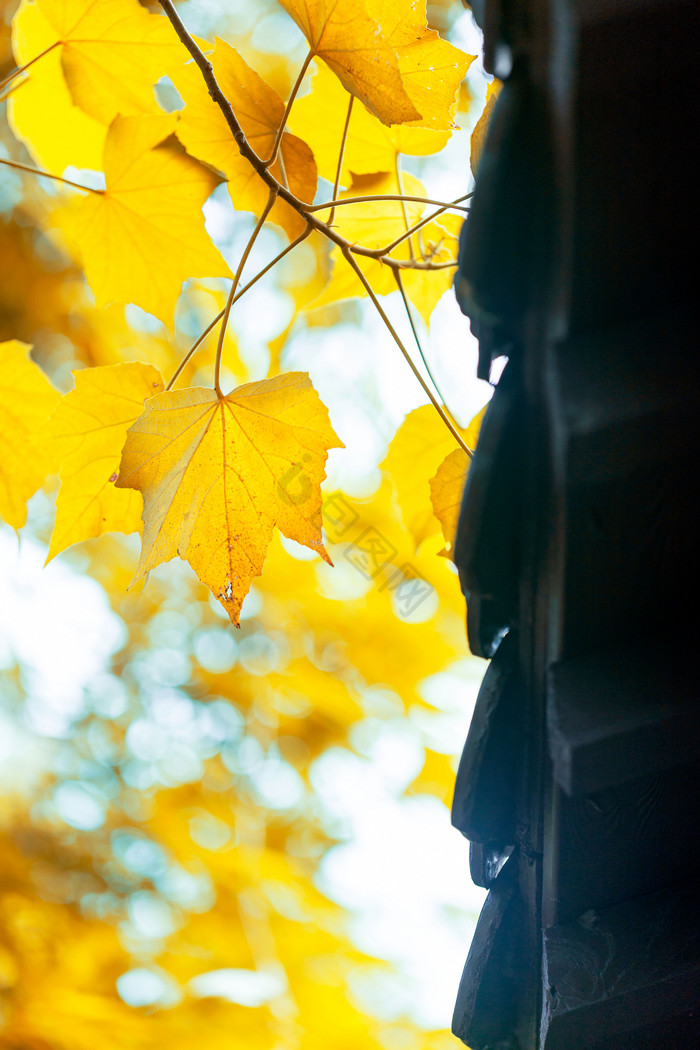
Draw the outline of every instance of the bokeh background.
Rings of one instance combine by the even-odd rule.
[[[468,878],[468,843],[449,825],[455,770],[485,666],[466,647],[463,599],[430,503],[427,483],[440,449],[409,456],[394,435],[409,412],[432,434],[432,409],[370,305],[356,300],[313,307],[328,275],[319,252],[304,244],[258,285],[233,311],[223,363],[230,386],[290,368],[308,370],[346,449],[331,451],[325,491],[326,542],[335,567],[278,534],[236,631],[184,562],[169,562],[127,592],[137,557],[139,538],[112,535],[78,545],[44,566],[53,519],[56,478],[33,498],[21,536],[0,525],[0,1046],[17,1050],[206,1047],[443,1050],[458,1045],[447,1030],[462,968],[483,896]],[[225,300],[226,282],[190,281],[180,298],[174,335],[136,306],[97,309],[62,233],[61,213],[71,195],[52,181],[0,168],[0,339],[22,339],[60,390],[70,389],[74,368],[147,359],[167,373]],[[225,36],[279,92],[287,94],[306,51],[302,36],[274,0],[191,0],[180,7],[190,29],[204,37]],[[465,426],[490,397],[490,387],[474,378],[477,348],[448,288],[423,331],[427,357],[456,417]],[[456,132],[439,155],[403,161],[437,199],[451,199],[470,189],[469,135],[484,105],[487,78],[476,60],[459,95]],[[229,263],[234,265],[255,223],[219,188],[205,205],[206,226]],[[479,34],[460,2],[429,2],[430,23],[470,54],[479,53]],[[356,553],[371,529],[391,551],[384,571],[370,578]],[[0,155],[30,164],[38,161],[9,127],[6,102],[0,104]],[[0,72],[12,69],[10,25],[17,3],[0,0]],[[260,236],[246,272],[250,276],[285,244],[272,227]],[[206,344],[184,377],[190,385],[210,384],[214,346]],[[411,339],[398,293],[384,301],[396,329]],[[178,108],[177,92],[165,81],[157,87],[163,108]],[[100,173],[68,166],[66,176],[98,185]],[[423,581],[418,589],[396,588],[398,573]]]

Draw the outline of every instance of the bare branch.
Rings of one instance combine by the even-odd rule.
[[[242,156],[246,158],[265,184],[302,216],[312,228],[319,231],[343,250],[348,249],[354,254],[376,259],[381,258],[385,250],[370,249],[360,245],[352,245],[329,225],[315,218],[313,211],[320,208],[301,201],[286,187],[276,180],[266,165],[257,155],[248,142],[241,126],[228,100],[221,89],[213,72],[213,67],[184,26],[171,0],[159,0],[160,5],[171,22],[178,36],[198,66],[212,98],[222,112]],[[455,206],[434,201],[440,205],[440,212]],[[393,267],[399,264],[395,260],[387,259],[385,263]],[[379,196],[376,200],[384,200],[390,198]],[[337,201],[338,206],[346,201]],[[320,205],[323,209],[329,205]],[[466,196],[458,199],[464,200]]]

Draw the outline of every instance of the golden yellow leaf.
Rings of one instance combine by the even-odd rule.
[[[375,4],[369,4],[362,0],[280,0],[282,5],[296,22],[308,40],[312,53],[325,61],[347,89],[358,98],[385,124],[396,124],[422,117],[421,112],[415,106],[404,88],[394,45],[387,40],[377,18],[373,16]],[[404,5],[408,6],[410,0],[403,0]]]
[[[440,522],[445,540],[445,551],[451,551],[455,539],[462,494],[471,461],[463,449],[457,448],[451,452],[441,464],[436,474],[430,481],[431,500],[434,514]]]
[[[457,256],[459,232],[463,222],[462,214],[444,213],[425,226],[412,239],[417,255],[432,263],[441,264],[456,260]],[[441,297],[452,285],[455,269],[451,267],[435,270],[402,269],[402,280],[406,294],[428,325],[433,311]]]
[[[328,414],[312,386],[307,374],[296,372],[239,387],[221,400],[213,390],[198,388],[165,392],[149,401],[142,415],[129,430],[116,486],[138,488],[144,496],[144,542],[135,580],[176,555],[186,559],[237,624],[241,605],[253,579],[261,573],[273,528],[328,558],[321,540],[321,492],[328,447],[342,447],[328,422]]]
[[[414,124],[438,131],[451,129],[455,126],[452,120],[457,90],[475,56],[469,56],[448,42],[441,39],[437,33],[426,25],[426,0],[378,0],[372,6],[387,40],[398,56],[399,68],[403,85],[421,117]]]
[[[440,465],[435,476],[430,479],[430,492],[433,511],[440,523],[445,541],[445,553],[450,553],[454,544],[462,496],[471,460],[462,448],[455,448]],[[484,407],[469,424],[465,439],[469,448],[473,450],[476,446],[478,435],[486,409]]]
[[[428,155],[441,150],[451,136],[449,131],[436,132],[428,129],[403,125],[385,126],[364,107],[354,102],[345,149],[341,179],[341,185],[347,186],[352,180],[352,176],[395,170],[397,154]],[[290,116],[290,128],[311,146],[321,176],[334,184],[348,101],[352,97],[324,64],[319,63],[313,79],[311,92],[296,101]]]
[[[0,388],[0,516],[16,530],[26,523],[26,503],[54,468],[53,451],[43,438],[42,430],[60,397],[43,372],[29,357],[30,346],[15,340],[0,343],[0,370],[2,377]]]
[[[116,116],[159,112],[152,87],[158,79],[184,63],[188,58],[168,19],[164,15],[149,14],[136,0],[24,0],[15,24],[17,57],[20,62],[28,62],[51,44],[59,54],[62,72],[74,103],[102,124],[109,124]],[[34,8],[33,18],[22,21],[22,8]],[[45,61],[43,56],[36,65]]]
[[[11,95],[8,101],[8,116],[13,132],[25,145],[36,162],[50,171],[61,174],[68,165],[99,170],[101,166],[106,127],[75,104],[63,74],[60,47],[56,47],[39,59],[29,70],[26,80]],[[18,64],[24,64],[56,42],[56,34],[37,3],[23,0],[13,19],[13,50]]]
[[[406,230],[406,218],[412,226],[421,216],[424,206],[414,202],[406,202],[406,214],[400,201],[375,201],[336,208],[334,227],[349,241],[373,249],[385,247]],[[331,254],[333,265],[331,279],[319,297],[309,304],[311,310],[346,298],[367,295],[363,286],[337,248]],[[380,174],[355,178],[348,190],[341,193],[338,197],[373,196],[398,193],[396,174]],[[361,256],[355,258],[376,294],[388,294],[398,287],[390,267],[379,260]],[[423,185],[410,174],[406,174],[402,185],[407,195],[424,196]],[[410,252],[405,242],[393,253],[394,257],[407,259]],[[327,219],[328,213],[324,211],[318,213],[322,219]]]
[[[349,241],[371,248],[385,247],[404,232],[407,222],[413,226],[422,215],[425,206],[415,202],[406,202],[405,215],[401,201],[378,201],[341,207],[336,210],[334,225]],[[461,215],[443,213],[410,238],[415,260],[443,264],[456,259],[459,232],[463,220]],[[454,269],[450,267],[436,270],[402,269],[401,274],[406,294],[428,325],[433,310],[443,294],[452,284]],[[317,297],[309,301],[308,308],[314,310],[345,299],[366,295],[365,288],[335,247],[331,253],[332,270],[330,279]],[[398,188],[395,174],[380,174],[355,178],[349,189],[339,194],[340,198],[368,195],[397,194]],[[396,291],[398,286],[391,268],[381,261],[358,255],[356,260],[376,294],[383,295]],[[402,186],[405,194],[423,197],[425,190],[420,181],[408,173],[403,175]],[[408,261],[411,251],[407,240],[391,253],[393,258]]]
[[[502,86],[502,82],[494,78],[487,88],[485,105],[481,115],[471,135],[470,162],[472,173],[476,176],[477,167],[482,153],[494,107]]]
[[[188,66],[175,77],[178,88],[187,104],[177,128],[177,135],[192,155],[220,170],[227,178],[229,191],[235,208],[260,215],[268,202],[269,189],[246,159],[241,155],[223,115],[211,98],[197,67]],[[277,130],[282,120],[285,108],[281,99],[243,59],[233,47],[217,39],[214,54],[210,57],[219,85],[230,102],[251,146],[262,160],[271,155]],[[309,203],[313,201],[317,183],[316,165],[310,148],[296,136],[285,132],[282,139],[279,158],[270,170],[279,181],[287,180],[289,187],[298,198]],[[302,232],[306,224],[297,212],[280,200],[271,211],[269,221],[281,225],[292,239]]]
[[[423,540],[439,531],[430,502],[429,481],[436,473],[441,463],[455,448],[455,440],[435,410],[431,405],[424,405],[410,412],[403,421],[390,445],[382,466],[390,476],[393,483],[404,523],[414,540],[417,548]],[[462,435],[468,447],[472,448],[479,430],[474,428],[476,420],[472,422]]]
[[[47,434],[60,465],[61,484],[56,503],[56,518],[47,561],[74,543],[114,531],[128,534],[141,529],[142,498],[134,490],[119,490],[115,488],[121,454],[128,428],[142,412],[145,400],[162,391],[163,383],[158,370],[150,365],[135,362],[75,371],[75,388],[63,397],[50,418]]]
[[[206,233],[201,208],[218,179],[195,160],[162,143],[174,129],[177,116],[117,117],[110,126],[105,146],[104,163],[107,190],[102,194],[90,193],[80,202],[75,227],[75,237],[83,255],[87,278],[99,307],[113,301],[133,302],[170,324],[183,281],[190,277],[231,276],[228,267]]]

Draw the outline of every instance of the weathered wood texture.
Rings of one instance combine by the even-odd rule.
[[[470,864],[474,880],[490,890],[460,986],[452,1030],[474,1050],[676,1050],[700,1046],[700,648],[697,637],[700,578],[700,503],[696,490],[700,458],[699,305],[692,260],[696,245],[698,40],[700,6],[693,0],[479,0],[473,10],[485,30],[485,63],[508,73],[481,160],[472,210],[462,238],[456,294],[480,342],[479,373],[486,377],[492,357],[505,354],[509,360],[488,412],[465,491],[454,555],[468,606],[468,635],[473,652],[493,659],[483,684],[457,778],[452,821],[472,842]]]

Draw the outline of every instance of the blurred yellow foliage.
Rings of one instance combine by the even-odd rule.
[[[350,367],[330,389],[325,351],[297,366],[300,342],[337,320],[347,329],[362,312],[346,302],[368,294],[346,259],[352,257],[376,294],[399,304],[397,272],[412,310],[426,325],[453,276],[463,206],[453,201],[430,203],[430,176],[453,132],[460,82],[472,59],[438,36],[456,17],[445,0],[425,4],[401,0],[274,0],[180,6],[243,131],[238,139],[159,3],[134,0],[0,0],[0,299],[0,515],[22,538],[0,529],[0,628],[0,851],[0,1046],[5,1050],[189,1050],[200,1043],[213,1050],[450,1050],[452,1035],[416,1022],[410,999],[393,1011],[365,993],[385,980],[411,982],[398,966],[361,950],[352,916],[324,875],[324,862],[352,839],[352,805],[373,808],[372,782],[383,768],[393,806],[428,795],[449,805],[458,740],[426,697],[444,671],[470,695],[463,602],[430,502],[430,481],[458,442],[430,405],[410,413],[392,440],[381,477],[374,460],[363,483],[344,491],[344,464],[337,437],[322,396],[345,394]],[[335,425],[346,444],[378,413],[369,376],[351,418]],[[459,495],[458,470],[442,488],[435,509],[449,538]],[[410,762],[374,762],[383,740],[409,739]],[[277,199],[264,224],[250,230],[266,207],[271,180]],[[146,497],[144,546],[138,551],[142,495]],[[351,767],[355,788],[334,778]],[[471,446],[477,421],[459,435]],[[366,885],[382,880],[369,862]],[[234,270],[242,302],[229,293]],[[280,373],[289,353],[296,371]]]

